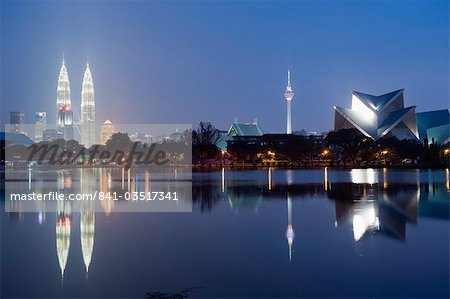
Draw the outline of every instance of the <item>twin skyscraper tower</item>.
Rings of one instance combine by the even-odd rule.
[[[76,127],[80,137],[80,143],[87,148],[96,143],[95,110],[95,96],[93,78],[90,70],[89,63],[87,63],[83,79],[81,95],[81,118],[79,123],[75,124],[73,118],[73,113],[71,101],[71,94],[69,78],[64,58],[63,59],[59,75],[57,89],[56,116],[57,130],[63,134],[65,140],[75,139],[74,133]]]

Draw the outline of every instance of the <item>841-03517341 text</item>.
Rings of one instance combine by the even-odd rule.
[[[151,201],[156,200],[169,200],[178,201],[177,191],[171,192],[167,192],[124,192],[123,195],[116,192],[99,192],[99,200],[119,200],[123,199],[128,200],[147,200]]]

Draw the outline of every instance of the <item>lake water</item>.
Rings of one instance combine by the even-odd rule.
[[[190,288],[189,297],[320,297],[325,298],[360,297],[449,298],[449,170],[409,170],[365,169],[343,170],[318,169],[312,170],[266,170],[194,172],[192,176],[193,211],[173,213],[114,213],[115,206],[103,206],[103,212],[94,213],[88,209],[81,213],[66,211],[63,215],[49,212],[27,213],[1,213],[1,298],[61,298],[66,297],[113,298],[146,298],[146,293],[159,291],[166,294],[180,293],[184,288]],[[78,169],[55,176],[59,187],[77,190]],[[93,184],[102,189],[102,176],[93,168]],[[120,182],[114,170],[103,169],[101,173],[110,172],[113,187]],[[23,188],[28,189],[28,183],[23,181]],[[2,199],[2,212],[6,208]]]

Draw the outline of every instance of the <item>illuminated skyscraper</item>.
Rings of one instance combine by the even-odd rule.
[[[25,134],[24,126],[25,120],[25,115],[23,112],[19,112],[15,111],[14,112],[10,112],[10,133],[14,133]]]
[[[106,143],[111,137],[115,132],[115,128],[112,122],[108,119],[106,119],[103,123],[101,127],[101,138],[100,143],[104,145],[106,144]]]
[[[93,78],[90,70],[89,63],[88,63],[84,74],[82,86],[81,101],[81,142],[87,149],[91,146],[96,143],[95,124],[95,94],[94,89]]]
[[[62,132],[66,140],[73,139],[74,137],[73,115],[71,103],[70,92],[70,84],[67,70],[65,64],[64,57],[62,63],[58,79],[57,92],[56,115],[56,119],[57,127],[58,131]]]
[[[294,93],[292,88],[291,85],[291,81],[290,70],[288,70],[288,83],[286,89],[284,93],[284,96],[287,102],[287,127],[286,132],[287,134],[291,134],[292,133],[291,120],[291,103],[293,96],[294,98]]]
[[[35,142],[39,142],[43,140],[43,133],[45,129],[46,131],[46,112],[35,112],[35,136],[34,140]]]

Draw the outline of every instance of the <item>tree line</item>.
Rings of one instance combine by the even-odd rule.
[[[200,122],[199,127],[192,132],[193,163],[200,166],[219,165],[285,166],[301,167],[306,166],[351,166],[386,166],[413,165],[427,167],[448,167],[450,150],[449,143],[442,145],[437,144],[434,140],[426,140],[422,141],[406,139],[400,140],[396,137],[388,136],[375,140],[366,136],[356,129],[344,129],[337,131],[331,131],[324,137],[280,134],[268,134],[258,137],[237,137],[229,140],[226,153],[220,151],[217,144],[223,134],[209,122]]]

